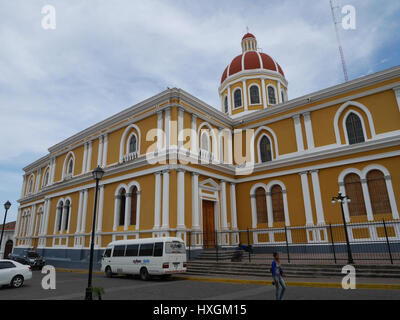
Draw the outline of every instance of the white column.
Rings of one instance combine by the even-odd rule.
[[[51,166],[50,173],[51,171],[50,178],[50,183],[53,184],[54,184],[55,180],[54,182],[55,174],[56,159],[54,156],[51,161]]]
[[[169,229],[169,197],[170,185],[169,181],[170,179],[170,174],[169,170],[164,170],[166,171],[163,171],[163,196],[162,217],[162,229]]]
[[[122,196],[119,195],[115,196],[114,211],[114,220],[113,231],[117,231],[117,230],[119,223],[119,219],[120,203],[121,197]]]
[[[177,229],[185,229],[185,176],[185,170],[181,169],[177,169],[177,181],[178,185],[177,198]]]
[[[315,148],[313,132],[311,119],[310,112],[308,112],[303,114],[304,118],[305,127],[307,143],[309,151],[310,150]]]
[[[38,230],[37,235],[40,236],[42,235],[43,231],[43,227],[45,216],[47,210],[48,202],[46,198],[44,202],[43,212],[42,212],[40,220],[38,226]]]
[[[98,153],[97,166],[101,166],[102,164],[103,147],[103,136],[100,136],[98,140],[99,140]]]
[[[33,205],[32,210],[31,218],[30,221],[29,232],[29,236],[32,236],[33,234],[33,229],[35,220],[36,212],[36,205]]]
[[[63,210],[61,206],[59,205],[57,205],[56,209],[56,213],[54,226],[54,230],[53,234],[56,234],[58,232],[58,228],[59,222],[62,216],[62,210]]]
[[[398,220],[400,219],[397,205],[395,195],[393,189],[392,183],[392,179],[390,175],[385,177],[388,195],[389,197],[391,207],[393,218],[394,220]]]
[[[300,115],[297,115],[293,117],[295,127],[296,139],[298,152],[304,151],[304,146],[302,130],[301,125]]]
[[[291,223],[290,222],[290,217],[288,209],[288,203],[287,194],[287,190],[283,190],[283,200],[284,206],[285,224],[288,228],[289,227]]]
[[[256,196],[255,194],[251,194],[250,197],[251,197],[251,201],[252,219],[252,228],[255,229],[257,228],[258,221],[257,220],[257,209],[256,200]]]
[[[102,166],[103,168],[107,166],[107,161],[108,145],[108,133],[106,133],[103,138],[103,149]]]
[[[228,229],[227,214],[227,210],[226,191],[226,182],[222,180],[220,185],[221,187],[221,207],[222,225],[222,230],[226,230]]]
[[[267,192],[266,195],[267,208],[268,222],[268,226],[269,228],[273,228],[274,221],[273,216],[273,208],[272,201],[271,192]]]
[[[81,229],[81,233],[85,233],[86,225],[87,208],[88,200],[88,189],[85,189],[84,192],[83,206],[82,211],[82,218]]]
[[[171,109],[169,108],[165,110],[165,121],[164,126],[165,136],[164,134],[165,142],[164,146],[165,144],[166,151],[169,150],[170,144],[170,127],[171,113]]]
[[[20,223],[22,219],[21,220],[22,211],[21,213],[21,208],[18,208],[18,212],[16,225],[15,234],[17,236],[19,236],[20,227]]]
[[[37,193],[39,191],[40,187],[40,182],[41,172],[41,168],[37,170],[36,175],[35,193]]]
[[[192,130],[191,137],[192,153],[197,154],[198,152],[198,145],[197,128],[197,116],[194,114],[192,114]]]
[[[314,225],[312,211],[310,195],[308,180],[308,172],[302,172],[301,174],[300,172],[302,187],[303,197],[305,210],[306,220],[306,225],[308,226],[312,226]]]
[[[230,183],[230,191],[231,209],[231,221],[232,227],[231,225],[232,230],[237,230],[237,220],[236,193],[236,184],[234,183]]]
[[[81,228],[81,219],[82,215],[83,199],[83,191],[80,191],[79,194],[78,211],[77,223],[76,230],[76,234],[78,234],[80,232]]]
[[[86,172],[87,172],[91,171],[91,167],[92,153],[92,141],[89,141],[88,144],[88,152],[86,168]]]
[[[23,182],[21,192],[21,196],[19,197],[23,198],[25,195],[26,180],[26,176],[24,174],[23,178]]]
[[[158,131],[157,142],[157,151],[158,151],[162,150],[163,140],[164,139],[163,136],[163,111],[159,111],[157,114],[157,127]]]
[[[184,147],[183,146],[184,139],[183,135],[184,123],[184,110],[181,108],[179,108],[178,111],[178,150],[179,150]]]
[[[42,234],[45,235],[48,233],[48,226],[50,213],[51,199],[49,198],[47,202],[48,202],[47,209],[45,213],[45,217],[44,228],[42,231]]]
[[[264,109],[267,108],[267,98],[266,91],[265,78],[263,78],[261,79],[262,83],[262,91],[263,105]]]
[[[101,232],[102,230],[103,213],[104,205],[104,190],[105,186],[101,184],[100,188],[99,193],[100,191],[99,200],[99,208],[98,215],[97,228],[97,232]]]
[[[368,221],[374,221],[374,219],[372,207],[368,188],[367,179],[361,179],[362,188],[365,201],[365,203],[367,214]]]
[[[82,172],[81,172],[82,174],[86,173],[87,161],[88,145],[88,143],[85,143],[84,146],[84,151],[82,167]]]
[[[197,230],[201,229],[200,228],[199,209],[199,174],[197,173],[192,173],[192,229]]]
[[[125,211],[124,230],[126,231],[129,229],[131,217],[131,213],[132,197],[132,193],[126,193],[125,202]]]
[[[66,230],[65,226],[66,220],[66,213],[68,208],[65,202],[63,206],[61,213],[62,211],[61,218],[61,229],[60,233],[62,233]]]
[[[282,102],[281,89],[281,84],[278,80],[278,91],[277,96],[278,94],[277,101],[278,103],[282,103],[283,101]]]
[[[242,81],[243,89],[243,100],[244,110],[247,111],[248,109],[247,93],[247,89],[246,80],[244,80]]]
[[[320,226],[325,225],[324,209],[323,208],[321,194],[319,178],[319,170],[312,170],[311,173],[312,181],[313,185],[314,197],[316,207],[317,221],[318,219],[317,224]]]
[[[154,204],[155,202],[154,217],[154,230],[158,230],[160,228],[161,220],[161,172],[156,172],[155,175],[155,197]]]
[[[232,103],[231,100],[232,102],[231,98],[232,100],[231,93],[231,85],[228,85],[228,103],[229,115],[232,115]]]

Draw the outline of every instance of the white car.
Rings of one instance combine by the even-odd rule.
[[[0,286],[9,285],[14,288],[18,288],[22,286],[25,280],[28,280],[32,278],[32,272],[30,266],[24,265],[15,261],[8,260],[4,260],[0,259]]]

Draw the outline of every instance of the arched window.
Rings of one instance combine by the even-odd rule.
[[[354,173],[350,173],[344,179],[346,194],[351,200],[351,201],[348,205],[350,216],[361,216],[366,215],[366,210],[364,197],[360,177]]]
[[[257,217],[258,224],[264,223],[268,223],[268,219],[266,200],[266,194],[264,189],[260,187],[256,190],[255,195],[256,199]]]
[[[123,189],[120,196],[121,196],[120,201],[119,219],[119,226],[124,226],[125,224],[125,216],[126,198],[126,193],[125,189]]]
[[[264,163],[271,161],[272,161],[272,152],[271,145],[270,141],[267,136],[264,135],[260,141],[260,152],[261,162]]]
[[[271,196],[273,211],[273,216],[274,222],[284,222],[285,220],[284,207],[283,196],[283,192],[281,186],[277,185],[276,185],[271,188]]]
[[[224,112],[227,113],[229,112],[228,97],[226,96],[224,100]]]
[[[70,208],[71,204],[69,200],[67,200],[65,204],[65,225],[63,226],[64,230],[68,231],[69,220],[70,212]]]
[[[58,211],[57,218],[58,216],[57,225],[57,231],[61,231],[62,229],[62,218],[64,203],[61,201],[57,209],[58,209]]]
[[[29,181],[28,189],[28,193],[31,194],[33,191],[33,177],[31,177]]]
[[[346,127],[349,143],[350,145],[365,142],[365,140],[361,119],[354,113],[350,113],[347,118],[346,121]]]
[[[235,108],[239,108],[242,107],[242,98],[241,91],[242,90],[238,89],[234,92],[234,104]]]
[[[254,85],[250,87],[250,104],[254,105],[259,104],[260,104],[260,100],[259,89],[257,86]]]
[[[47,170],[45,174],[44,181],[44,182],[43,186],[48,186],[49,182],[49,171]]]
[[[384,174],[378,170],[373,170],[368,173],[367,177],[367,181],[368,187],[372,208],[374,214],[387,214],[392,213],[386,182]]]
[[[209,152],[210,150],[209,136],[208,135],[204,130],[201,135],[200,148],[201,150]]]
[[[269,85],[267,89],[268,91],[268,96],[269,104],[271,105],[275,105],[277,103],[276,98],[275,90],[274,87],[270,86]]]
[[[71,158],[68,163],[67,176],[72,176],[73,174],[73,167],[74,165],[73,158]]]
[[[282,103],[286,102],[285,101],[285,96],[284,91],[281,91],[281,95]]]
[[[130,225],[135,226],[137,223],[137,202],[138,190],[136,186],[135,186],[132,191],[131,206],[131,210]]]
[[[129,142],[129,153],[133,153],[137,152],[137,139],[135,135],[132,135]]]

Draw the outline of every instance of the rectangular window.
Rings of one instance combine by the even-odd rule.
[[[122,257],[126,254],[125,253],[126,246],[124,245],[120,246],[115,246],[114,248],[113,257]]]
[[[138,253],[139,245],[128,245],[125,253],[125,256],[130,257],[137,257],[138,255]]]
[[[150,243],[152,244],[141,244],[140,247],[139,256],[142,257],[148,257],[153,256],[153,251],[154,243]]]
[[[167,242],[166,245],[166,250],[165,250],[167,254],[182,254],[186,253],[185,246],[183,243],[179,242]]]
[[[154,250],[154,257],[162,257],[163,255],[163,244],[162,242],[160,243],[155,243]]]

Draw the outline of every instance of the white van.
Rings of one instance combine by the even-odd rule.
[[[112,277],[113,274],[140,275],[141,280],[148,280],[152,275],[165,276],[186,272],[187,264],[187,260],[185,244],[181,238],[169,237],[163,238],[154,238],[134,240],[125,240],[112,242],[107,246],[103,255],[101,266],[101,270],[106,273],[106,277]]]

